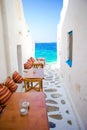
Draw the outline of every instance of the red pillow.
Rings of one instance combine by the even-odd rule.
[[[31,61],[27,61],[24,65],[24,69],[30,69],[32,66],[32,62]]]
[[[14,81],[14,82],[18,83],[22,83],[22,76],[16,71],[15,71],[12,76],[12,77]]]
[[[10,90],[4,85],[6,84],[0,84],[0,101],[1,105],[7,105],[8,101],[10,98],[12,94]]]
[[[11,92],[15,92],[18,87],[17,85],[11,77],[9,77],[11,76],[7,77],[7,79],[5,83],[5,85],[9,88]]]
[[[1,113],[3,109],[0,105],[0,113]]]
[[[35,62],[35,59],[32,57],[30,57],[30,60],[33,62]]]
[[[28,61],[33,63],[34,61],[35,63],[35,59],[32,57],[31,56],[28,60]]]

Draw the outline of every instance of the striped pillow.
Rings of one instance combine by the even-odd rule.
[[[3,104],[6,105],[7,105],[8,101],[10,98],[12,94],[10,90],[3,84],[0,84],[0,102],[3,106]]]
[[[11,77],[9,77],[11,76],[7,77],[7,79],[5,83],[5,85],[9,88],[11,92],[15,92],[18,87],[17,85]]]
[[[1,113],[3,109],[0,105],[0,113]]]
[[[24,65],[24,69],[30,69],[32,67],[33,63],[31,61],[27,61]]]
[[[35,62],[35,59],[32,57],[31,56],[29,60],[31,60],[29,61]]]
[[[12,77],[14,81],[14,82],[18,83],[22,83],[22,76],[16,71],[15,71],[12,76]]]

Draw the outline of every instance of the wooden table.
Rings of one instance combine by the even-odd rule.
[[[28,71],[25,75],[23,79],[24,83],[25,91],[30,91],[28,90],[34,89],[38,91],[42,91],[43,89],[42,85],[43,83],[42,82],[44,78],[44,69],[42,68],[33,68],[32,66],[32,68],[28,70]]]
[[[9,99],[9,103],[5,110],[0,117],[0,130],[49,130],[48,119],[48,118],[46,110],[45,97],[43,92],[32,92],[32,91],[27,93],[21,92],[17,92],[13,93],[13,94],[10,100]],[[20,103],[21,101],[25,101],[25,100],[29,101],[30,105],[30,107],[29,111],[27,115],[23,116],[20,115]]]

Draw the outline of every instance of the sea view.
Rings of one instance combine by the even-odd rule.
[[[53,42],[49,43],[35,43],[35,58],[42,57],[44,57],[45,58],[47,63],[56,62],[58,57],[57,56],[57,43],[56,42]]]

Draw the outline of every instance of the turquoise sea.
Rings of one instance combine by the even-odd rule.
[[[35,43],[35,58],[42,57],[44,57],[45,58],[47,63],[56,62],[58,57],[57,56],[57,43],[55,42],[51,42],[53,43]]]

